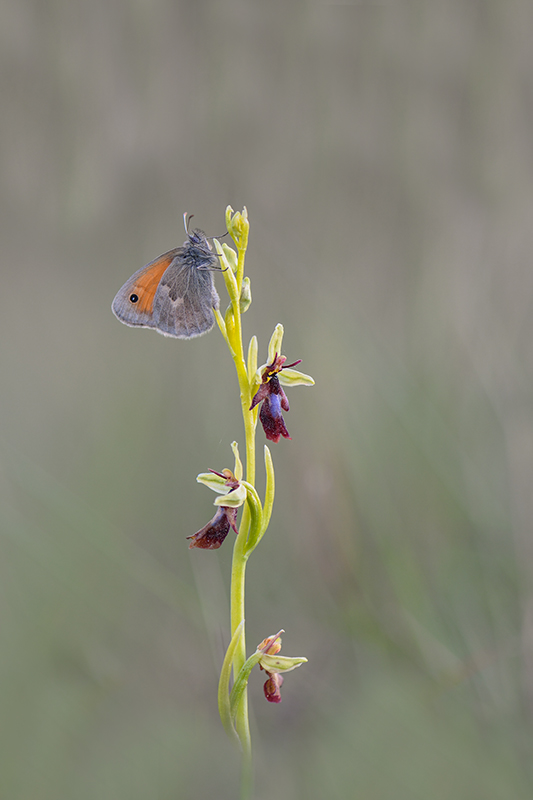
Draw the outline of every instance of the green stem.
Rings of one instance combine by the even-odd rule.
[[[227,331],[239,384],[246,443],[246,477],[249,483],[254,484],[255,478],[255,429],[252,412],[249,410],[251,402],[250,389],[243,349],[240,304],[240,298],[233,296],[232,301],[233,321],[234,325]],[[250,522],[250,514],[246,504],[243,511],[239,533],[236,538],[233,553],[230,596],[231,610],[231,631],[232,637],[245,618],[245,573],[247,560],[246,545]],[[245,690],[237,707],[235,715],[235,727],[241,743],[243,754],[241,791],[243,799],[250,796],[252,775],[251,760],[251,743],[249,727],[247,691]],[[244,630],[235,648],[233,659],[233,671],[234,679],[238,675],[246,660],[246,645]],[[236,278],[239,294],[242,281],[246,241],[239,248]]]

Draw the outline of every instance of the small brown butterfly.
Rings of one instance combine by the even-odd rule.
[[[203,231],[196,229],[189,233],[188,224],[191,218],[184,215],[187,239],[182,246],[167,252],[137,271],[119,290],[112,303],[112,311],[119,320],[128,326],[152,328],[166,336],[187,339],[199,336],[211,330],[215,322],[213,310],[219,308],[219,298],[213,281],[213,271],[220,269],[217,258]]]

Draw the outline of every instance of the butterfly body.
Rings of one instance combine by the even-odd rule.
[[[219,308],[219,298],[214,285],[213,270],[219,269],[218,260],[202,230],[197,229],[187,233],[188,238],[184,245],[169,251],[140,269],[123,285],[115,297],[112,306],[113,313],[120,321],[129,326],[153,328],[163,335],[186,339],[199,336],[211,330],[215,321],[213,310]]]

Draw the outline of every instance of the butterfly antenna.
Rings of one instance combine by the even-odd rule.
[[[213,239],[217,238],[218,239],[223,238],[228,235],[229,231],[226,230],[226,231],[223,235],[219,236],[205,237],[208,239]]]
[[[184,223],[185,230],[188,236],[189,233],[189,226],[190,222],[194,215],[192,214],[189,215],[186,211],[183,215]]]

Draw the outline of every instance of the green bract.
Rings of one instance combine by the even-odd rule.
[[[243,281],[240,299],[240,309],[241,313],[245,313],[251,305],[252,299],[251,290],[251,286],[249,277],[245,276]]]
[[[229,246],[225,243],[221,244],[222,251],[228,266],[232,269],[233,272],[236,272],[237,268],[237,255],[235,251]]]

